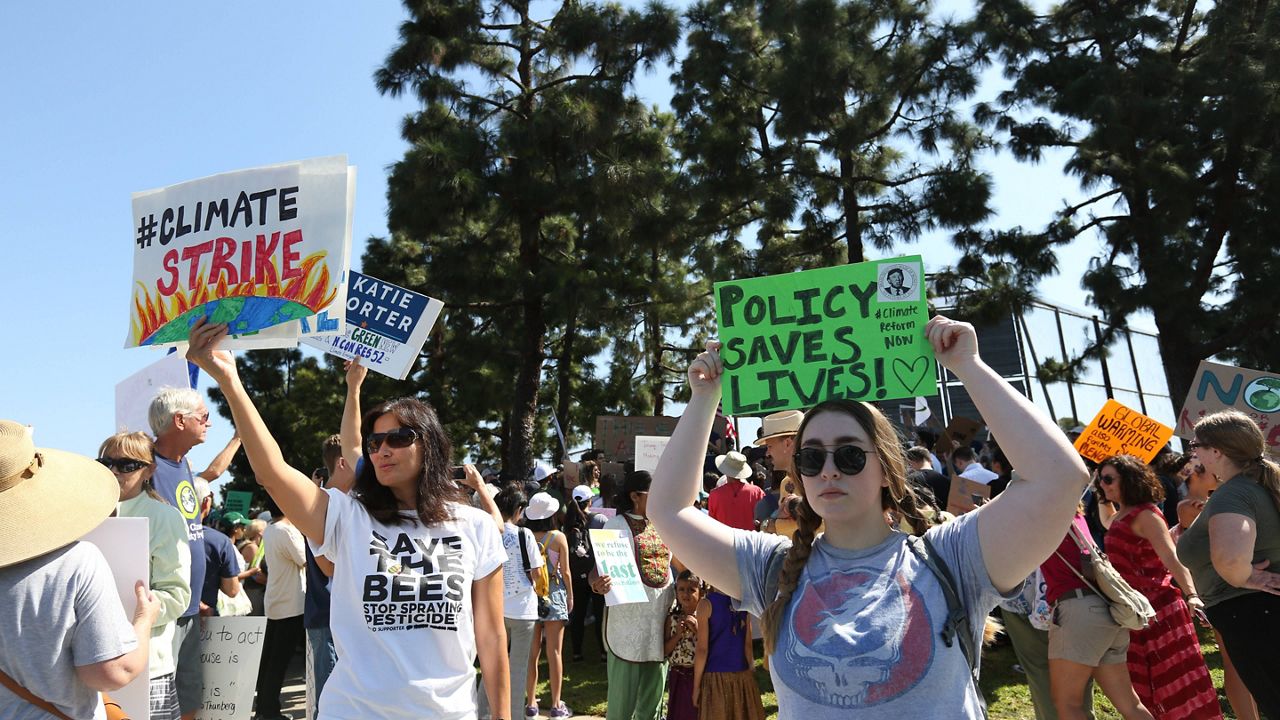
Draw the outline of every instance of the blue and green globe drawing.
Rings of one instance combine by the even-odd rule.
[[[316,314],[313,310],[302,304],[282,298],[253,296],[225,298],[211,301],[193,307],[167,323],[139,343],[143,346],[179,342],[184,342],[188,339],[189,329],[199,318],[208,316],[211,323],[227,323],[231,335],[242,335],[259,331],[269,327]]]

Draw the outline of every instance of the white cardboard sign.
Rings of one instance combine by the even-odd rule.
[[[140,580],[149,587],[149,521],[145,518],[109,518],[81,539],[97,546],[105,557],[115,579],[116,589],[127,617],[132,619],[136,604],[135,585]],[[137,720],[149,720],[149,672],[143,671],[125,687],[110,693],[112,700],[118,703],[130,719]]]
[[[601,575],[608,575],[611,579],[610,591],[605,595],[606,606],[644,602],[648,600],[636,563],[630,540],[617,530],[590,529],[589,533],[595,554],[596,571]]]
[[[178,352],[167,355],[120,382],[115,389],[116,427],[117,431],[152,433],[148,418],[148,411],[152,400],[160,389],[165,387],[185,388],[190,386],[190,377],[184,353]]]
[[[266,617],[238,617],[206,617],[201,619],[200,640],[200,654],[203,685],[202,704],[196,715],[198,720],[250,720],[265,630]]]
[[[635,440],[635,470],[642,470],[652,472],[656,469],[659,460],[671,437],[636,435]]]

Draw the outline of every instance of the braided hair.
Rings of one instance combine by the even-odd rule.
[[[881,510],[896,512],[912,529],[912,534],[921,535],[930,527],[922,509],[922,503],[907,481],[905,457],[898,431],[874,406],[850,400],[831,400],[820,404],[809,411],[798,429],[796,447],[801,446],[808,424],[812,418],[825,412],[842,414],[857,422],[866,432],[874,446],[886,484],[881,493]],[[802,479],[794,484],[800,499],[793,514],[798,526],[780,569],[776,599],[765,609],[763,617],[765,652],[769,655],[773,652],[785,610],[797,586],[804,568],[811,554],[817,530],[823,521],[810,504]]]

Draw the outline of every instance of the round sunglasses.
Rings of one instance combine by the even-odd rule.
[[[99,457],[96,461],[109,469],[117,471],[123,474],[135,472],[143,468],[147,467],[150,463],[130,458],[121,458]]]
[[[367,450],[370,455],[377,453],[385,442],[391,448],[400,449],[408,447],[419,437],[418,432],[412,428],[402,427],[389,432],[375,433],[368,436],[365,443]]]
[[[875,454],[875,450],[869,451],[854,445],[842,445],[831,450],[821,447],[811,446],[801,448],[794,453],[793,460],[796,470],[800,475],[812,477],[820,474],[826,462],[827,454],[833,455],[836,469],[847,475],[857,475],[866,467],[867,454]]]

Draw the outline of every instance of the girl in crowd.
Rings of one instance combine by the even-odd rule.
[[[1266,457],[1265,437],[1248,415],[1231,410],[1209,415],[1196,424],[1192,446],[1195,460],[1222,483],[1203,506],[1201,514],[1178,541],[1178,557],[1190,570],[1205,603],[1208,618],[1220,634],[1239,673],[1264,715],[1280,718],[1280,651],[1280,575],[1272,571],[1280,567],[1280,465]]]
[[[533,495],[524,511],[524,526],[533,532],[541,556],[548,559],[548,571],[550,586],[549,611],[536,622],[530,652],[527,658],[528,670],[525,690],[527,706],[525,710],[526,717],[535,717],[538,713],[536,690],[538,676],[537,665],[544,643],[547,652],[548,676],[551,698],[550,718],[568,718],[574,713],[561,701],[563,674],[562,646],[565,625],[574,604],[567,543],[564,534],[553,529],[553,519],[560,507],[559,502],[547,492]]]
[[[147,518],[149,530],[149,582],[152,593],[160,604],[160,612],[151,631],[149,659],[150,691],[150,717],[154,720],[178,720],[180,714],[174,676],[177,661],[172,649],[176,622],[191,602],[190,570],[191,562],[186,521],[177,509],[163,502],[152,486],[151,479],[155,469],[153,442],[144,432],[114,434],[103,442],[98,453],[98,461],[112,471],[120,488],[120,501],[117,507],[117,516]]]
[[[702,585],[699,578],[686,568],[676,579],[676,602],[666,620],[664,652],[668,663],[667,688],[667,720],[698,720],[699,714],[694,698],[694,669],[697,651],[698,623],[696,615],[702,596]]]
[[[604,603],[602,597],[591,591],[589,577],[595,566],[595,556],[589,533],[590,529],[603,529],[606,521],[603,515],[591,511],[588,504],[593,496],[588,485],[579,485],[572,490],[571,501],[566,508],[564,530],[569,551],[569,562],[572,578],[571,588],[575,600],[570,617],[570,635],[574,662],[583,660],[583,645],[585,637],[585,624],[588,616],[595,618],[593,626],[601,661],[605,660],[601,632]]]
[[[1127,663],[1130,680],[1143,705],[1159,720],[1216,719],[1222,718],[1216,692],[1203,658],[1192,621],[1190,608],[1199,613],[1204,607],[1189,573],[1178,558],[1159,504],[1165,498],[1162,484],[1150,467],[1131,455],[1116,455],[1102,462],[1098,468],[1097,493],[1117,508],[1106,535],[1107,556],[1124,579],[1150,601],[1157,615],[1145,629],[1130,632]],[[1182,592],[1172,585],[1175,579]]]
[[[697,634],[693,687],[700,719],[709,720],[764,720],[764,711],[754,673],[751,631],[747,613],[732,609],[730,598],[712,588],[700,601],[697,608]]]
[[[615,498],[617,515],[606,523],[605,529],[618,531],[632,543],[646,596],[646,602],[622,604],[605,608],[604,633],[607,649],[607,720],[656,720],[660,713],[665,685],[663,634],[666,616],[673,602],[672,554],[647,515],[649,491],[653,478],[648,471],[636,471],[627,475],[621,491]],[[592,577],[591,586],[596,593],[606,594],[611,586],[611,577],[605,575]],[[690,511],[703,515],[692,506],[690,497]]]
[[[412,397],[380,403],[366,414],[360,433],[364,439],[363,460],[351,494],[319,488],[309,477],[288,465],[240,380],[232,354],[217,349],[228,328],[202,319],[192,325],[188,357],[218,383],[225,396],[256,477],[294,525],[335,565],[331,588],[331,627],[339,659],[320,699],[319,718],[438,718],[470,720],[477,716],[474,665],[478,655],[487,700],[497,720],[505,720],[510,692],[503,618],[502,545],[492,517],[470,506],[462,488],[451,479],[452,447],[433,409]],[[469,485],[483,482],[474,466],[466,465]]]
[[[906,483],[904,454],[894,428],[874,406],[850,401],[826,401],[808,412],[798,432],[794,465],[799,477],[796,538],[730,529],[692,508],[704,453],[720,394],[723,365],[715,342],[691,364],[688,375],[692,397],[657,467],[649,509],[663,538],[705,581],[740,601],[737,607],[763,618],[766,651],[782,720],[857,717],[867,719],[933,715],[942,706],[954,717],[981,718],[983,703],[959,642],[946,643],[941,635],[949,609],[940,581],[907,545],[907,536],[886,526],[885,510],[895,511],[921,533],[926,524]],[[931,555],[950,570],[962,602],[972,648],[979,646],[985,618],[1002,594],[1012,594],[1060,542],[1088,478],[1081,460],[1058,428],[978,357],[976,336],[971,325],[935,316],[925,329],[938,360],[960,378],[1014,466],[1028,468],[1028,481],[1013,484],[994,502],[925,533]],[[814,535],[823,519],[827,532]]]
[[[1184,477],[1188,496],[1177,504],[1178,525],[1171,529],[1171,535],[1177,544],[1182,535],[1196,520],[1209,498],[1220,484],[1217,478],[1209,474],[1204,467],[1197,462],[1188,462],[1180,475]],[[1223,670],[1223,689],[1238,720],[1258,720],[1259,716],[1256,704],[1236,669],[1220,633],[1214,628],[1215,640],[1222,656]]]

